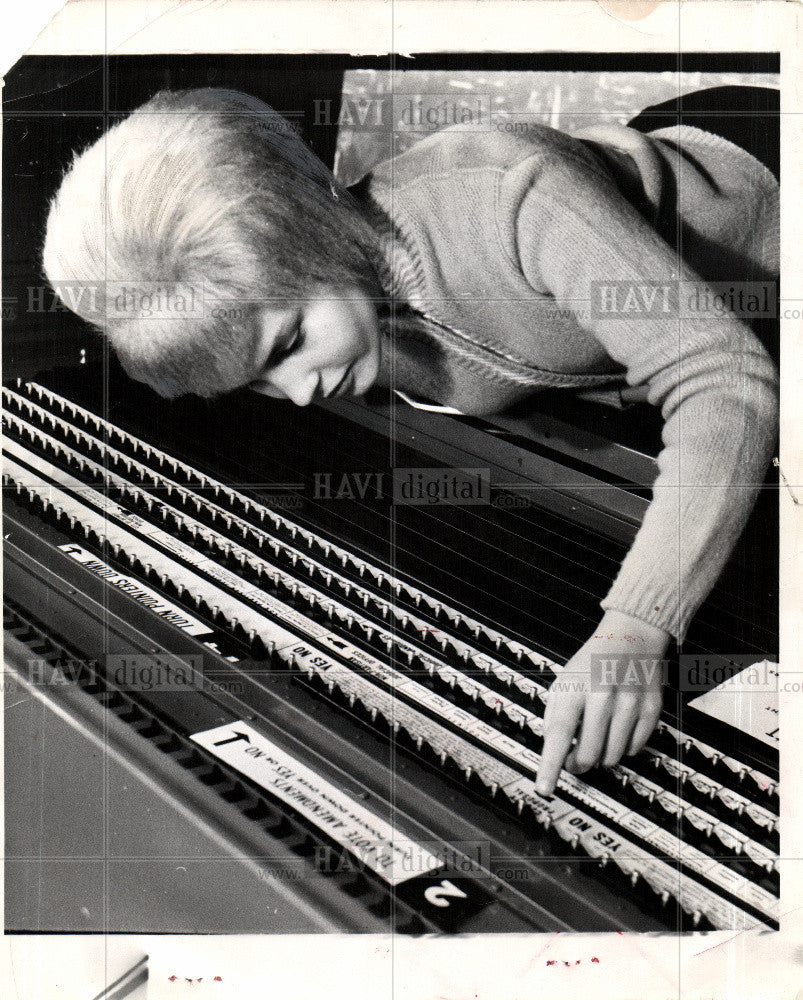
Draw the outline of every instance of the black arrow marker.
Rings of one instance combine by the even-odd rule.
[[[250,743],[250,737],[245,733],[235,731],[235,735],[233,736],[213,744],[216,747],[242,740]]]

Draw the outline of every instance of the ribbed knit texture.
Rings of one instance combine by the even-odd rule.
[[[683,125],[645,136],[617,125],[587,142],[544,127],[522,137],[457,128],[444,130],[375,169],[356,190],[376,222],[394,278],[394,292],[434,321],[398,332],[384,379],[399,388],[476,415],[498,411],[542,386],[589,386],[617,380],[646,387],[648,401],[661,408],[665,423],[653,498],[638,534],[602,607],[620,610],[682,638],[693,615],[717,579],[752,509],[778,429],[777,371],[749,327],[731,315],[692,320],[677,314],[604,314],[589,308],[594,282],[629,282],[635,287],[677,281],[766,279],[778,275],[779,188],[771,173],[746,152],[711,134]]]

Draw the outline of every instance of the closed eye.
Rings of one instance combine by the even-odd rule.
[[[300,322],[279,344],[275,345],[268,358],[265,366],[266,370],[275,367],[300,347],[303,341],[303,331]]]

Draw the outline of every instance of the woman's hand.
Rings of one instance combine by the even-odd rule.
[[[662,705],[663,660],[670,638],[667,632],[618,611],[608,611],[594,634],[568,662],[549,690],[544,720],[545,734],[541,765],[535,787],[543,795],[554,791],[562,766],[574,773],[581,773],[600,763],[612,767],[626,754],[634,754],[644,746],[658,721]]]

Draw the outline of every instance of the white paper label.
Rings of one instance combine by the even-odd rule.
[[[98,558],[92,553],[73,543],[59,545],[59,549],[76,561],[84,565],[92,572],[106,581],[109,585],[119,589],[170,623],[192,636],[204,636],[213,634],[213,630],[205,624],[186,613],[184,609],[168,601],[159,594],[140,581],[122,574]]]
[[[769,746],[777,748],[779,744],[779,727],[778,664],[765,660],[746,667],[716,687],[691,701],[690,706],[747,733]],[[734,761],[737,769],[741,765]]]
[[[397,885],[443,866],[444,860],[410,839],[400,836],[392,826],[297,760],[245,723],[239,721],[192,735],[192,740],[290,806],[354,855],[391,885]]]

